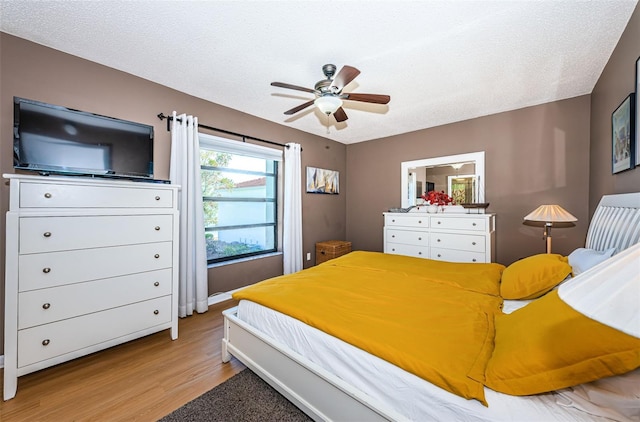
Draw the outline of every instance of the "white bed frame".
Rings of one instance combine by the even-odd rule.
[[[233,355],[313,419],[326,421],[343,420],[374,421],[402,421],[407,419],[390,408],[381,404],[326,370],[244,322],[237,317],[237,307],[223,312],[224,320],[224,337],[222,341],[222,360],[227,363]],[[640,193],[635,193],[603,196],[595,212],[588,230],[585,247],[600,250],[604,250],[615,246],[618,252],[640,241]]]

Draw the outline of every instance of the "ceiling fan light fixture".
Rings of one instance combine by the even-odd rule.
[[[314,102],[315,105],[319,110],[328,115],[332,114],[342,106],[342,100],[335,96],[327,95],[325,96],[321,96],[317,98]]]

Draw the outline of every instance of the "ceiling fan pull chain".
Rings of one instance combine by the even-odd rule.
[[[329,135],[330,133],[330,123],[329,114],[325,115],[327,116],[327,126],[326,124],[327,129],[326,134]]]

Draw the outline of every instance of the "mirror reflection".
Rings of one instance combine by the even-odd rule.
[[[401,163],[403,196],[401,207],[407,207],[413,205],[419,205],[423,203],[422,195],[432,190],[443,191],[453,198],[456,204],[475,204],[484,202],[484,152],[429,158]]]

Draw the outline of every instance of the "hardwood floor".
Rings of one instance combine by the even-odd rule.
[[[173,342],[167,330],[69,362],[20,377],[16,398],[0,403],[0,420],[4,422],[29,421],[155,421],[226,380],[242,370],[245,365],[234,359],[225,365],[221,361],[221,340],[223,336],[223,319],[220,311],[236,305],[232,300],[208,307],[210,311],[179,320],[179,338]]]

